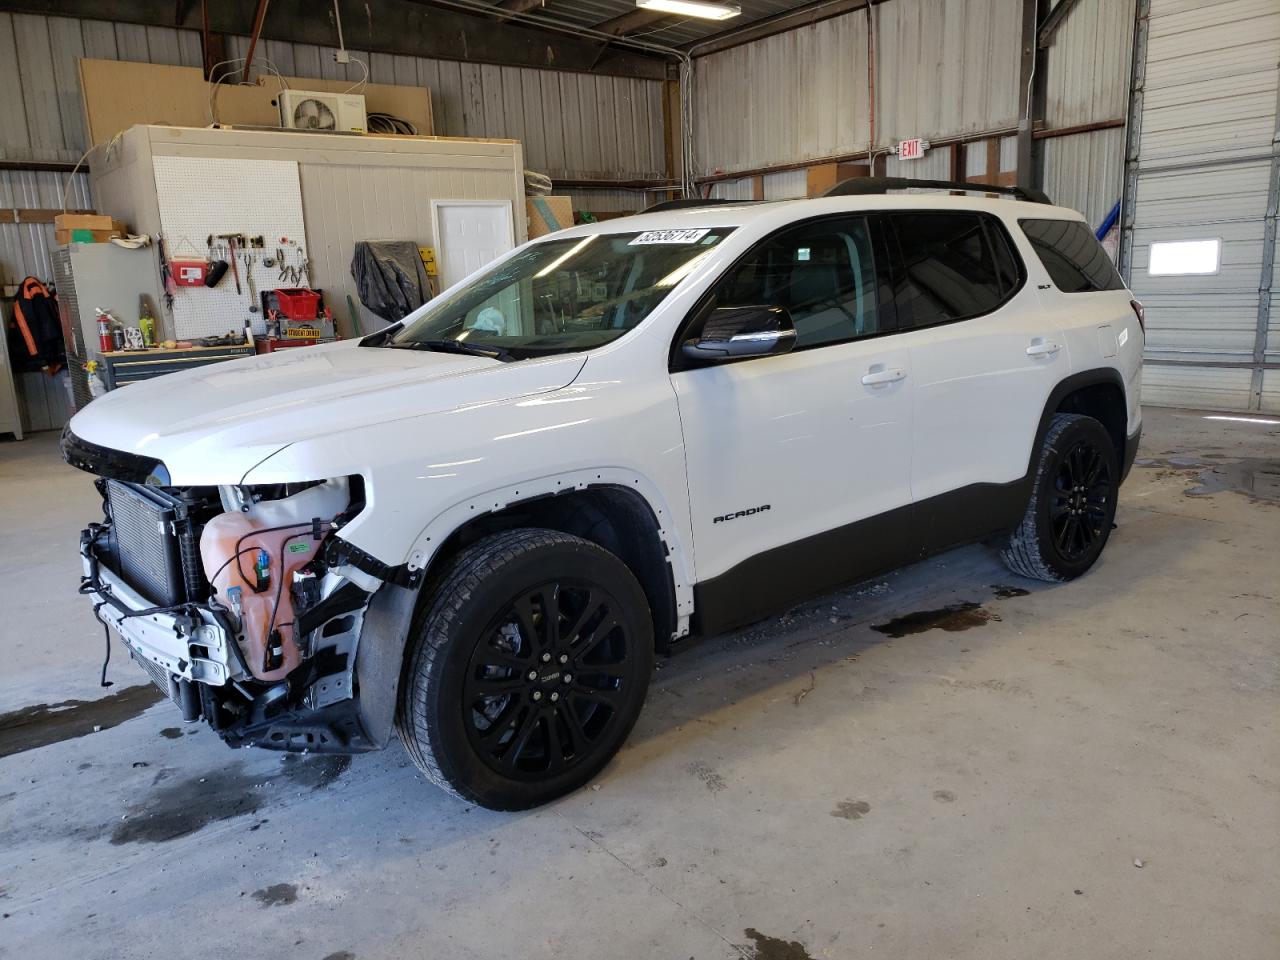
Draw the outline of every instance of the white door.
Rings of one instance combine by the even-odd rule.
[[[796,577],[818,587],[845,581],[858,573],[856,538],[868,539],[849,524],[910,505],[911,408],[908,352],[895,335],[882,336],[874,261],[867,223],[861,216],[813,220],[764,241],[717,284],[710,307],[762,304],[787,307],[797,328],[796,349],[788,354],[672,372],[685,440],[696,565],[700,584],[724,576],[723,585],[741,596],[738,608],[765,608],[788,592],[781,588]]]
[[[442,290],[447,288],[511,250],[515,246],[511,205],[509,201],[468,201],[440,200],[432,202],[436,231],[436,255]]]
[[[888,215],[895,229],[901,257],[897,295],[900,324],[909,331],[901,337],[910,350],[913,379],[914,447],[911,485],[916,502],[976,484],[1002,484],[1024,477],[1045,403],[1054,386],[1069,374],[1069,356],[1059,324],[1043,310],[1030,281],[1022,281],[1007,237],[996,218],[965,212],[923,211]]]

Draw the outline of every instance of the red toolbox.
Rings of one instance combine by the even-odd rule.
[[[320,295],[315,291],[304,288],[279,288],[272,291],[277,299],[279,312],[286,318],[296,320],[315,320],[319,314]]]

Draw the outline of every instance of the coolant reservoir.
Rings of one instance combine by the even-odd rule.
[[[253,676],[266,682],[282,679],[301,662],[301,652],[293,631],[294,615],[291,588],[294,573],[312,560],[331,529],[331,521],[349,505],[349,491],[346,479],[326,481],[287,498],[256,503],[247,511],[224,512],[207,523],[200,538],[200,551],[205,572],[220,602],[238,614],[242,625],[241,651]],[[320,541],[316,539],[315,520],[319,520]]]

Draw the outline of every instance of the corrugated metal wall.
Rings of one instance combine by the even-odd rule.
[[[353,55],[368,62],[371,82],[426,85],[431,91],[437,135],[515,138],[523,142],[527,166],[563,179],[639,179],[666,178],[661,82],[465,63],[352,51]],[[0,160],[75,162],[87,149],[76,59],[86,57],[190,66],[201,66],[199,35],[194,31],[35,15],[0,13]],[[29,274],[50,277],[47,252],[53,243],[51,226],[0,224],[0,281]],[[359,80],[360,66],[334,63],[333,48],[266,40],[255,53],[287,75]],[[0,174],[0,201],[6,206],[57,207],[66,176],[55,171]],[[647,202],[643,193],[582,191],[582,205],[590,209],[637,209]],[[91,207],[86,178],[78,175],[68,206]],[[229,38],[228,57],[244,56],[247,38]]]
[[[1021,101],[1018,94],[1021,0],[896,0],[873,8],[877,26],[877,138],[882,145],[913,137],[938,138],[1016,125]]]
[[[862,10],[695,60],[695,165],[699,176],[858,153],[868,149],[867,10]],[[876,83],[877,150],[909,137],[947,138],[1015,127],[1020,114],[1018,63],[1021,0],[896,0],[872,8],[878,68]],[[1078,0],[1046,54],[1047,127],[1058,128],[1121,119],[1126,112],[1135,0]],[[1096,227],[1121,195],[1123,135],[1119,128],[1043,140],[1045,188],[1054,200],[1082,211]],[[940,149],[915,162],[888,160],[887,173],[944,178],[949,168]],[[986,151],[980,144],[966,156],[969,174],[986,174]],[[1016,140],[1006,136],[1001,143],[1001,171],[1015,169]],[[712,195],[750,198],[750,183],[715,185]]]
[[[1280,162],[1276,139],[1280,124],[1280,5],[1274,0],[1227,0],[1210,4],[1187,0],[1151,0],[1135,194],[1131,199],[1134,216],[1129,284],[1148,308],[1146,400],[1160,404],[1280,411],[1280,312],[1273,308],[1275,208]],[[1212,275],[1151,276],[1148,271],[1152,242],[1220,238],[1220,268]]]
[[[495,66],[351,51],[354,57],[367,61],[372,82],[427,86],[431,88],[437,135],[516,138],[522,141],[529,166],[559,178],[662,178],[665,173],[661,82]],[[191,66],[201,65],[199,35],[192,31],[43,16],[0,13],[0,19],[0,159],[76,161],[86,147],[76,62],[80,56]],[[339,65],[333,61],[333,48],[266,40],[254,55],[270,61],[285,75],[357,81],[363,73],[357,64]],[[228,56],[243,57],[247,38],[229,38]]]
[[[1045,190],[1055,203],[1081,211],[1094,229],[1098,228],[1120,197],[1123,183],[1124,129],[1117,128],[1049,139],[1042,142]]]
[[[660,179],[666,176],[661,82],[353,51],[352,55],[368,63],[371,82],[427,86],[431,91],[436,135],[511,138],[522,141],[528,167],[560,179]],[[314,76],[326,79],[359,79],[362,71],[354,64],[344,67],[333,60],[334,48],[267,40],[259,49],[285,75]],[[234,38],[228,45],[229,56],[244,57],[247,38]]]
[[[67,188],[66,204],[69,209],[88,209],[92,206],[87,175],[79,172],[73,177],[59,173],[23,171],[0,171],[0,207],[60,209],[62,189]],[[0,285],[6,286],[19,283],[25,276],[34,275],[46,281],[53,276],[49,256],[55,245],[53,224],[26,224],[0,223]]]
[[[867,11],[861,10],[695,60],[695,167],[699,176],[844,155],[867,151],[870,130]],[[877,54],[877,148],[908,137],[940,138],[1014,126],[1017,119],[1019,0],[895,0],[872,8]]]
[[[1052,129],[1123,117],[1126,113],[1135,11],[1134,0],[1078,0],[1046,50],[1046,125]]]
[[[1136,0],[1078,0],[1045,52],[1046,80],[1045,124],[1050,129],[1070,127],[1119,119],[1126,116]],[[1119,127],[1041,141],[1045,190],[1055,202],[1083,211],[1092,226],[1097,227],[1120,197],[1123,181],[1124,130]]]
[[[865,14],[858,11],[694,60],[694,169],[698,175],[743,170],[866,150],[868,137],[867,35]]]

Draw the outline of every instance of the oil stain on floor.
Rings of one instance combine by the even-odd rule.
[[[1162,475],[1177,475],[1186,472],[1197,472],[1199,482],[1185,491],[1186,495],[1195,497],[1210,496],[1224,491],[1242,494],[1255,502],[1280,502],[1280,460],[1260,458],[1226,459],[1223,455],[1205,454],[1203,458],[1176,455],[1158,458],[1143,458],[1135,461],[1137,466],[1162,471]],[[1210,456],[1217,462],[1209,462]]]
[[[765,935],[753,928],[746,928],[743,933],[754,942],[754,953],[750,955],[751,960],[813,960],[806,947],[798,941],[789,941]]]
[[[851,820],[857,820],[868,814],[871,809],[870,804],[863,800],[854,801],[850,800],[845,800],[837,803],[835,808],[831,812],[831,816]]]
[[[350,756],[300,757],[288,754],[281,758],[280,774],[274,776],[260,772],[249,774],[241,765],[165,784],[139,800],[111,830],[111,844],[118,845],[133,843],[164,843],[196,832],[212,823],[254,813],[276,798],[270,784],[322,789],[332,784],[350,765]]]
[[[1005,599],[1021,597],[1029,595],[1030,591],[1024,588],[1006,585],[1001,585],[997,584],[991,586],[994,592],[994,596],[1000,599]]]
[[[976,602],[964,601],[936,609],[913,612],[880,624],[872,624],[871,629],[895,639],[936,629],[952,632],[959,632],[1002,619],[998,615]]]
[[[240,765],[227,770],[167,783],[140,800],[112,830],[110,841],[113,845],[133,843],[164,843],[195,832],[212,823],[256,812],[267,800],[266,793],[260,788],[261,774],[247,774]]]
[[[165,697],[154,685],[146,684],[127,688],[97,700],[69,700],[51,704],[37,704],[0,715],[0,758],[39,748],[113,727],[139,715]]]
[[[292,884],[280,883],[253,891],[252,897],[260,903],[262,907],[285,906],[295,903],[298,898],[298,890],[296,885]]]
[[[1280,461],[1250,458],[1218,464],[1200,474],[1198,486],[1186,490],[1187,496],[1210,496],[1223,490],[1242,494],[1255,501],[1280,502]]]

